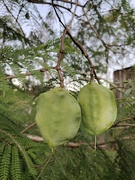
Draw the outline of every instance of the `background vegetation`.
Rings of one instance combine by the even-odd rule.
[[[54,0],[42,1],[44,0],[1,0],[0,3],[0,107],[0,180],[47,179],[50,180],[98,180],[135,180],[135,174],[134,168],[135,160],[135,97],[131,94],[135,89],[135,83],[132,79],[126,80],[126,87],[117,87],[113,82],[113,70],[119,68],[130,66],[135,64],[135,56],[134,52],[135,38],[135,10],[130,1],[126,0],[115,1],[111,0],[82,1]],[[63,86],[67,89],[76,97],[80,88],[85,84],[89,82],[90,78],[101,82],[114,90],[117,89],[123,93],[122,98],[116,99],[118,110],[118,115],[115,124],[107,131],[97,137],[97,148],[95,152],[94,147],[94,137],[80,130],[77,135],[72,141],[65,145],[57,147],[53,153],[43,140],[35,123],[36,103],[39,94],[57,86]]]

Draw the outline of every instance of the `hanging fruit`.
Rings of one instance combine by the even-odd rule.
[[[36,118],[35,119],[41,133],[44,139],[48,144],[52,148],[58,145],[64,144],[65,143],[71,139],[75,137],[80,126],[81,118],[81,112],[79,104],[76,99],[65,90],[61,88],[54,88],[54,89],[47,92],[41,94],[38,99],[37,108]]]
[[[112,91],[105,87],[101,85],[94,82],[91,82],[82,88],[79,93],[77,99],[81,107],[82,115],[82,126],[86,132],[87,132],[90,134],[97,135],[103,132],[111,127],[115,120],[117,115],[117,108],[114,96]]]

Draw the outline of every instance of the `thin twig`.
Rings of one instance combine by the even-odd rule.
[[[85,11],[83,6],[82,9],[82,10],[84,14],[87,19],[88,24],[89,24],[91,29],[93,30],[97,37],[102,43],[106,49],[110,49],[107,43],[105,43],[105,42],[101,37],[93,25],[92,27],[92,24],[91,24],[86,12]]]
[[[135,119],[135,117],[128,117],[130,118],[126,118],[122,120],[119,120],[118,122],[111,126],[111,128],[115,128],[119,126],[121,127],[122,126],[126,127],[124,126],[128,125],[126,126],[131,126],[132,127],[133,126],[134,128],[134,124],[119,124],[122,122],[131,120]]]
[[[61,40],[61,44],[60,49],[58,60],[56,67],[56,69],[58,72],[58,74],[60,82],[60,87],[63,88],[64,88],[64,78],[63,78],[60,66],[61,62],[63,58],[64,52],[64,42],[67,31],[66,29],[65,29],[62,36]]]
[[[67,33],[75,45],[79,48],[82,53],[86,58],[88,61],[90,65],[91,70],[90,73],[90,82],[92,80],[94,75],[95,75],[95,77],[100,85],[100,82],[98,78],[94,69],[94,66],[89,56],[84,48],[80,43],[81,42],[79,42],[73,38],[73,37],[66,26],[64,24],[61,20],[57,12],[55,7],[53,5],[54,10],[59,21],[66,30]],[[53,4],[53,0],[52,0],[52,4]]]
[[[2,0],[4,5],[9,13],[14,19],[15,21],[16,19],[16,22],[21,30],[22,33],[25,38],[25,34],[19,22],[18,23],[18,19],[15,18],[15,17],[6,4],[4,0]]]
[[[135,124],[117,124],[117,127],[135,127]]]
[[[68,29],[71,29],[73,20],[75,16],[75,13],[77,9],[78,5],[78,0],[76,0],[76,3],[74,11],[72,15],[72,17],[68,26]]]
[[[20,132],[23,133],[35,125],[36,123],[35,122],[31,124],[23,130]]]
[[[41,137],[36,135],[27,134],[23,133],[25,134],[22,134],[33,141],[38,142],[43,142],[45,140]],[[21,133],[22,133],[22,132],[21,131]]]
[[[19,78],[19,76],[13,75],[9,75],[9,76],[1,78],[0,77],[0,81],[5,80],[17,78]],[[49,69],[56,69],[56,67],[49,67],[51,68],[46,69],[48,68],[43,68],[36,70],[33,71],[38,71],[42,73],[47,72],[45,71],[49,71]],[[29,72],[20,74],[22,78],[23,75],[25,77],[26,76],[30,76],[35,74],[31,72]]]
[[[39,180],[40,177],[46,167],[50,161],[50,160],[54,154],[55,152],[55,150],[52,151],[52,152],[48,157],[45,162],[45,164],[40,172],[40,173],[36,179],[37,180]]]
[[[53,2],[53,3],[41,0],[27,0],[27,2],[38,4],[46,4],[54,6],[59,6],[57,7],[63,8],[68,10],[68,8],[61,5],[57,4]],[[76,2],[64,0],[58,0],[64,3],[71,4],[72,5],[76,5]],[[80,7],[81,7],[85,6],[78,3],[79,8]]]
[[[69,8],[66,6],[54,3],[53,1],[53,3],[49,2],[42,1],[36,0],[27,0],[28,3],[40,4],[44,4],[48,5],[59,8],[67,10],[69,13],[73,14],[73,13],[70,8]],[[75,3],[71,1],[67,3],[70,3],[72,5],[76,4]],[[79,7],[83,7],[83,5],[79,4],[78,5]],[[77,16],[76,13],[75,15]]]

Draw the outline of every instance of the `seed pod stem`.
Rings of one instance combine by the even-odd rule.
[[[97,136],[95,134],[94,139],[94,149],[96,152],[97,140]]]

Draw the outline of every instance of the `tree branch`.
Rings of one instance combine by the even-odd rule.
[[[87,18],[87,22],[92,30],[93,30],[96,35],[96,36],[102,43],[106,49],[110,49],[110,48],[106,42],[105,44],[105,42],[101,37],[97,31],[94,27],[95,26],[92,26],[86,12],[85,13],[84,7],[82,7],[82,11],[83,11],[86,18]]]
[[[87,146],[85,145],[89,146],[89,145],[93,147],[94,147],[95,144],[93,143],[90,144],[85,142],[68,142],[65,146],[76,148],[80,147],[82,145]],[[26,134],[22,134],[33,141],[39,142],[43,142],[44,140],[42,137],[34,135]],[[113,143],[116,143],[116,140],[108,140],[110,141],[101,142],[97,142],[97,146],[101,146]],[[120,140],[135,140],[135,137],[131,137],[127,136],[127,137],[120,138]]]
[[[1,78],[0,77],[0,81],[5,80],[17,78],[19,78],[19,76],[13,75],[9,75],[9,76]],[[40,71],[39,72],[43,73],[49,70],[50,69],[56,69],[56,67],[52,67],[48,69],[46,68],[42,68],[38,70],[34,70],[36,71]],[[26,72],[28,73],[23,73],[22,72],[21,77],[24,76],[25,77],[26,76],[30,76],[35,74],[31,72]]]
[[[68,26],[68,29],[71,29],[73,20],[75,16],[75,13],[77,9],[78,5],[78,0],[76,0],[76,3],[73,14],[72,13],[72,17]]]
[[[64,42],[67,31],[66,28],[63,33],[63,37],[62,35],[60,50],[58,60],[56,67],[56,69],[58,72],[60,83],[60,87],[63,88],[64,86],[64,79],[61,72],[60,64],[63,58],[64,52]]]
[[[94,66],[89,56],[83,46],[76,40],[75,40],[71,34],[68,29],[61,20],[59,16],[55,7],[53,5],[54,10],[59,21],[65,29],[66,29],[67,33],[75,45],[79,48],[82,53],[86,58],[88,61],[90,65],[91,70],[90,73],[90,82],[93,78],[93,75],[95,75],[95,77],[99,84],[100,84],[100,82],[98,78],[94,69]],[[53,4],[53,0],[52,0],[52,4]]]
[[[27,0],[27,2],[38,4],[46,4],[55,6],[59,6],[60,7],[68,10],[68,8],[58,4],[54,3],[41,0]],[[66,3],[67,4],[76,5],[76,2],[65,0],[59,0],[59,2]],[[81,7],[85,6],[78,3],[79,8],[80,7]],[[66,4],[66,6],[67,6],[67,5]]]
[[[69,9],[66,4],[66,6],[55,3],[45,1],[41,0],[27,0],[27,2],[37,4],[44,4],[52,6],[61,8],[66,10],[72,14],[74,13],[72,12],[70,7]],[[68,1],[64,0],[66,1],[62,1],[60,2],[68,3],[72,5],[73,5],[77,4],[71,1]],[[83,7],[83,5],[79,4],[78,3],[78,7]]]

